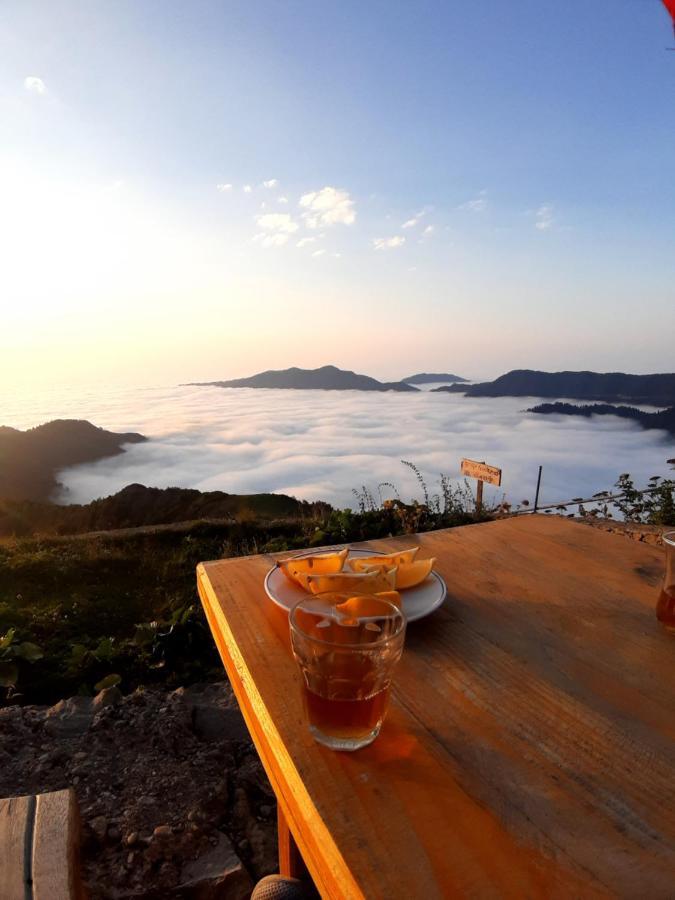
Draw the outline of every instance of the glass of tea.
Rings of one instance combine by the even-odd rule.
[[[302,672],[304,703],[310,731],[316,741],[334,750],[356,750],[370,744],[378,735],[387,710],[392,675],[403,650],[406,625],[405,616],[395,603],[381,597],[330,593],[302,599],[290,612],[290,627],[293,652]]]
[[[666,564],[664,578],[656,609],[657,619],[670,631],[675,632],[675,530],[662,535],[666,553]]]

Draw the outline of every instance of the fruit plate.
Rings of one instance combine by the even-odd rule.
[[[420,585],[400,591],[403,611],[410,622],[423,618],[441,606],[446,596],[447,590],[444,580],[438,573],[433,571]],[[276,605],[288,611],[307,594],[299,585],[295,585],[286,577],[278,566],[274,566],[268,572],[264,581],[264,587],[267,594]],[[361,549],[349,549],[348,558],[381,555],[380,551]],[[298,559],[312,554],[303,552],[296,555]]]

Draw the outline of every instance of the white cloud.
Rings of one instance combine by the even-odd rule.
[[[543,205],[536,211],[535,215],[536,219],[535,226],[538,230],[543,231],[551,229],[555,223],[554,208],[550,205]]]
[[[287,204],[288,202],[288,198],[284,196],[281,196],[277,198],[277,202],[281,204]]]
[[[268,213],[263,215],[258,216],[256,220],[258,227],[265,231],[289,234],[296,232],[299,226],[288,213]]]
[[[263,181],[263,185],[265,188],[270,189],[275,187],[279,184],[278,179],[274,178],[266,181]]]
[[[229,192],[232,190],[232,184],[228,183],[221,183],[216,185],[217,190],[222,193]]]
[[[409,219],[402,224],[400,228],[406,229],[415,227],[426,214],[434,208],[432,207],[428,206],[423,208],[417,212]]]
[[[335,258],[341,258],[342,254],[340,252],[336,252],[331,255]]]
[[[435,226],[433,225],[428,225],[423,231],[423,235],[426,236],[431,236],[435,231]]]
[[[252,191],[252,186],[248,184],[247,184],[243,186],[243,192],[246,193],[251,193]]]
[[[309,228],[317,228],[337,224],[352,225],[357,217],[354,208],[354,202],[347,191],[327,186],[318,191],[310,192],[301,197],[300,204],[306,211],[303,216]]]
[[[318,249],[312,253],[312,257],[319,257],[325,254],[325,249]]]
[[[476,197],[459,206],[458,209],[470,211],[476,213],[483,213],[487,207],[487,191],[485,190],[480,191]]]
[[[261,232],[254,236],[253,241],[259,243],[264,248],[284,246],[289,240],[289,234],[284,232],[269,233]]]
[[[46,86],[44,82],[41,78],[34,76],[29,76],[24,79],[24,87],[27,91],[41,95],[46,94]]]
[[[404,236],[397,235],[389,238],[379,238],[373,240],[373,245],[376,250],[394,249],[403,245],[406,240]]]
[[[317,239],[314,237],[304,237],[297,242],[296,247],[301,248],[307,244],[314,243]]]

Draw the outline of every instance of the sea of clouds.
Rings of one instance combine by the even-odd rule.
[[[583,418],[526,414],[537,398],[470,399],[458,394],[266,390],[186,386],[181,387],[58,392],[2,403],[2,424],[25,428],[56,418],[84,418],[114,431],[138,431],[150,438],[148,443],[128,446],[123,455],[65,470],[58,476],[63,486],[58,502],[82,503],[111,494],[133,482],[159,487],[176,486],[237,493],[282,492],[307,500],[322,499],[342,507],[356,505],[352,490],[366,484],[376,496],[380,482],[394,482],[404,499],[421,495],[414,476],[399,460],[411,460],[421,469],[432,490],[437,490],[439,472],[458,479],[461,457],[484,460],[503,469],[502,488],[486,490],[490,498],[506,496],[513,504],[534,496],[538,465],[543,465],[541,503],[554,502],[611,488],[620,473],[629,471],[641,485],[653,474],[668,474],[666,459],[674,455],[673,439],[661,431],[643,431],[634,423],[613,417]]]

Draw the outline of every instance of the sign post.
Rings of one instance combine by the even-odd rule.
[[[476,504],[476,511],[480,512],[483,501],[483,484],[486,482],[500,487],[502,473],[501,469],[493,466],[487,465],[484,461],[480,462],[468,459],[461,459],[461,474],[466,477],[471,477],[477,479]]]

